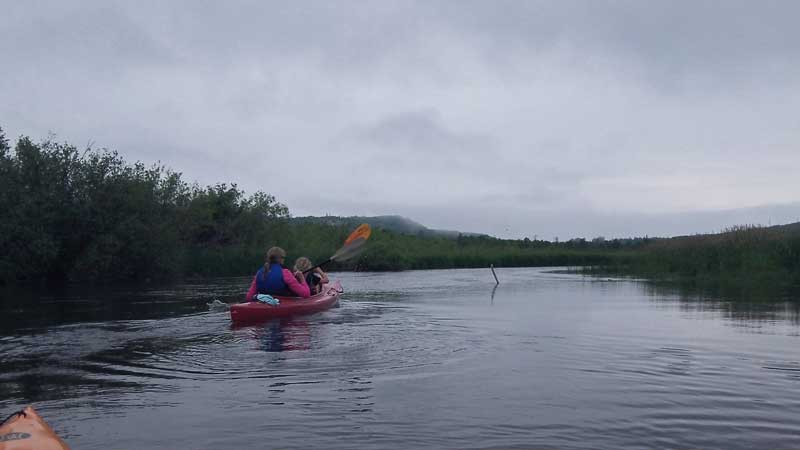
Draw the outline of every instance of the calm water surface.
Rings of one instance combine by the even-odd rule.
[[[674,449],[800,449],[800,331],[797,303],[790,298],[752,301],[683,296],[634,281],[600,279],[551,273],[543,269],[500,269],[501,284],[495,291],[489,270],[462,270],[336,274],[346,289],[340,307],[317,315],[233,329],[227,311],[208,310],[213,299],[234,302],[242,296],[249,279],[222,279],[211,283],[138,291],[120,289],[112,293],[80,292],[36,298],[4,291],[0,307],[0,414],[6,415],[31,402],[74,449],[96,449],[431,448],[475,449],[496,448],[577,449],[667,448]]]

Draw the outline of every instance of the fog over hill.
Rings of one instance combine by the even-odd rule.
[[[320,223],[337,226],[349,226],[354,227],[362,223],[367,223],[376,228],[380,228],[399,233],[430,237],[441,237],[456,238],[460,235],[467,236],[487,236],[484,234],[451,230],[431,229],[411,219],[397,215],[386,215],[369,217],[363,216],[352,216],[348,217],[332,216],[323,216],[319,217],[313,216],[298,217],[291,219],[295,222],[302,223]]]
[[[501,238],[521,239],[525,238],[545,240],[568,240],[572,238],[593,238],[602,236],[606,238],[653,237],[668,237],[717,233],[732,227],[744,225],[773,226],[800,223],[800,203],[790,203],[755,207],[714,211],[699,211],[643,215],[620,213],[611,210],[603,212],[576,212],[571,214],[568,221],[563,222],[564,216],[539,215],[534,226],[526,229],[516,229],[507,221],[508,216],[498,212],[494,214],[486,213],[481,221],[473,221],[469,232],[458,229],[459,217],[434,215],[434,224],[422,224],[406,217],[398,215],[354,216],[345,217],[332,215],[297,217],[292,220],[333,224],[354,225],[364,222],[396,232],[421,235],[457,237],[459,233],[466,235],[488,235]],[[546,233],[541,230],[559,229],[557,233]],[[485,231],[499,229],[499,234]]]

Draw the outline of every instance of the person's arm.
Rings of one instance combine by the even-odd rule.
[[[320,276],[320,283],[323,284],[329,283],[329,280],[327,275],[322,269],[318,268],[316,270],[317,272]]]
[[[310,290],[304,278],[302,282],[298,281],[294,274],[293,274],[287,269],[283,269],[282,273],[284,281],[290,291],[294,293],[297,297],[306,298],[310,296]]]
[[[246,301],[252,301],[254,296],[257,294],[257,290],[256,277],[254,277],[249,289],[246,295]]]

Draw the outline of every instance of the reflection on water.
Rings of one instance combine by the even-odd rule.
[[[744,288],[736,288],[725,286],[714,288],[685,285],[673,285],[662,283],[641,282],[642,289],[654,300],[671,303],[678,299],[683,311],[690,312],[701,312],[705,311],[718,312],[728,319],[746,322],[743,326],[756,325],[760,322],[787,322],[793,325],[800,325],[800,292],[793,290],[788,290],[784,287],[764,286],[759,290],[751,286]]]
[[[256,325],[254,331],[254,338],[258,340],[261,344],[261,348],[265,351],[272,352],[276,352],[300,350],[309,350],[311,342],[311,329],[307,320],[302,318],[286,319],[274,320],[260,325]]]
[[[207,311],[208,303],[218,300],[229,303],[240,301],[244,296],[242,285],[247,283],[244,278],[225,278],[216,280],[211,284],[195,283],[164,287],[154,286],[74,287],[63,287],[56,290],[44,288],[0,288],[0,330],[6,332],[16,329],[39,329],[55,325],[79,322],[105,322],[132,319],[157,319]]]
[[[500,285],[496,286],[489,270],[338,274],[346,288],[340,308],[314,315],[236,328],[216,300],[231,303],[241,298],[248,279],[227,279],[163,288],[45,292],[3,291],[0,309],[0,414],[33,402],[75,449],[200,448],[423,448],[800,448],[800,371],[798,303],[787,293],[732,296],[634,280],[583,277],[537,269],[499,269]]]

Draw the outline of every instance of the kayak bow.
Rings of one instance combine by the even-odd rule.
[[[29,406],[23,410],[13,415],[0,425],[0,450],[70,450],[65,442],[59,438],[41,417],[37,414],[33,408]]]

